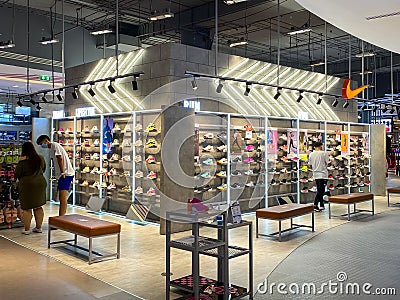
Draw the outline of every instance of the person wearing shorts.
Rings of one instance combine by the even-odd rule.
[[[68,195],[72,181],[74,177],[74,170],[67,153],[63,147],[58,143],[54,142],[50,142],[50,138],[46,135],[40,135],[36,141],[38,145],[45,149],[50,149],[50,157],[53,161],[55,177],[58,179],[58,184],[57,188],[59,196],[60,207],[59,208],[59,216],[66,214],[67,207],[67,203]]]

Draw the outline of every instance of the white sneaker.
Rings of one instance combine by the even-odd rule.
[[[41,228],[39,229],[35,227],[36,228],[33,228],[32,232],[38,233],[42,233],[42,229]]]
[[[25,231],[27,230],[22,230],[22,232],[21,233],[26,235],[30,235],[30,230]]]

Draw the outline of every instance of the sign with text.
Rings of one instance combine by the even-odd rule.
[[[186,100],[184,101],[183,102],[183,107],[187,108],[191,108],[195,110],[195,111],[199,111],[201,110],[201,106],[200,101]]]
[[[50,82],[51,80],[51,76],[49,75],[40,75],[39,79],[42,81],[45,81]]]
[[[347,133],[341,133],[341,150],[342,154],[345,154],[349,153],[349,134]]]
[[[85,107],[81,108],[76,108],[75,112],[75,116],[78,117],[83,117],[94,116],[96,115],[96,111],[95,107]]]
[[[65,117],[65,111],[63,110],[56,110],[58,111],[53,111],[53,119],[60,119]]]

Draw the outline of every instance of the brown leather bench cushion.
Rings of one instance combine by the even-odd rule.
[[[372,200],[374,197],[374,195],[370,193],[349,193],[351,194],[346,194],[334,196],[330,196],[329,198],[329,202],[336,203],[344,203],[348,204],[349,203],[362,202],[368,200]]]
[[[400,193],[400,187],[394,187],[390,188],[387,188],[387,192],[390,193]]]
[[[49,217],[49,226],[55,226],[61,229],[89,237],[98,236],[109,234],[119,233],[121,230],[121,225],[114,223],[93,218],[77,214],[73,214],[61,216]]]
[[[279,220],[280,219],[285,219],[309,213],[314,211],[314,208],[312,204],[303,204],[289,203],[291,204],[280,205],[272,207],[260,209],[256,210],[256,217],[258,218],[275,219]]]

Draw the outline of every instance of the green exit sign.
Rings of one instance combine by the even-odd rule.
[[[51,76],[49,75],[40,75],[40,80],[43,81],[49,81],[47,82],[51,81]]]

